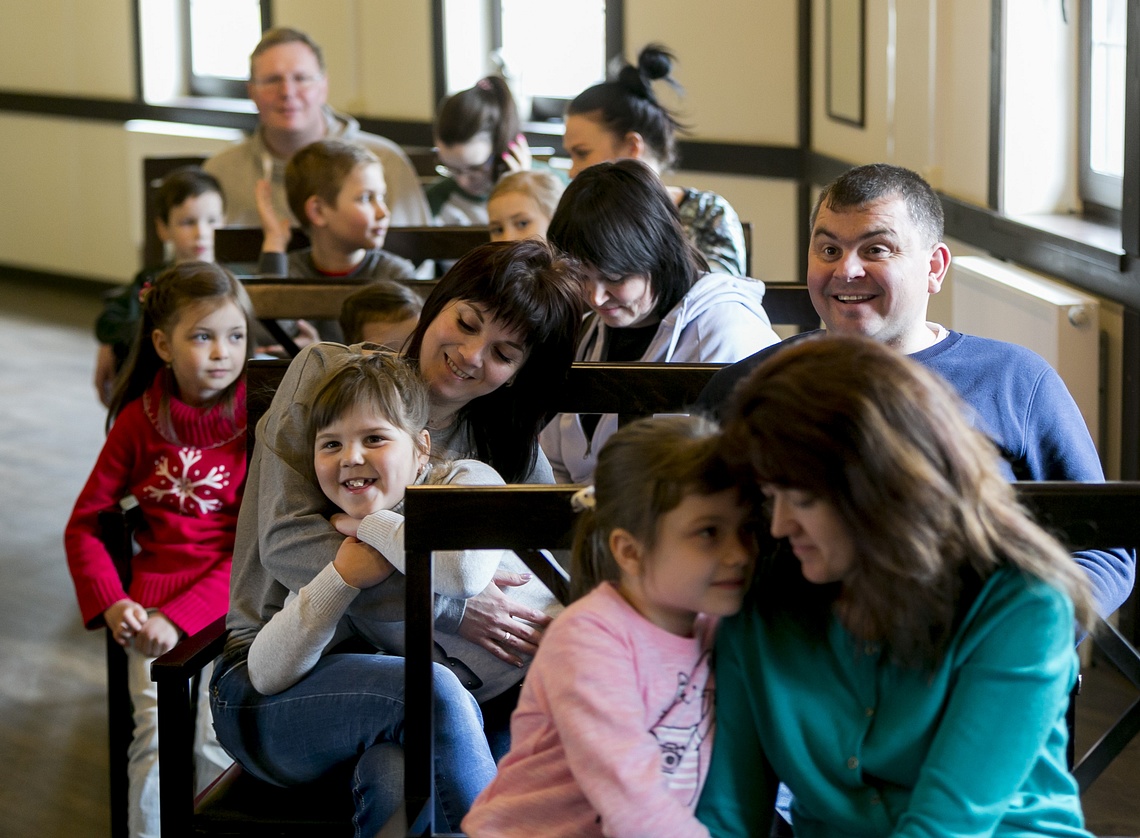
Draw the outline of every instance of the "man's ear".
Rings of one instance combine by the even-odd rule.
[[[619,567],[625,574],[636,577],[641,575],[644,552],[643,546],[639,540],[625,529],[615,528],[609,535],[608,544],[610,551]]]
[[[928,294],[938,294],[947,275],[951,260],[951,254],[947,245],[940,241],[934,248],[931,254],[928,278]]]
[[[156,328],[152,332],[151,337],[154,348],[159,357],[166,363],[171,363],[173,358],[169,340],[166,334],[161,330]]]

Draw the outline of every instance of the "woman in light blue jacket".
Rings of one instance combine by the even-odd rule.
[[[547,233],[548,241],[583,262],[583,294],[591,310],[576,355],[577,361],[731,363],[778,341],[762,305],[764,284],[756,280],[709,272],[705,258],[688,242],[671,199],[652,170],[634,159],[592,165],[577,176],[564,193]],[[593,473],[597,452],[617,427],[617,415],[587,416],[560,413],[542,432],[541,443],[559,482],[589,482]]]

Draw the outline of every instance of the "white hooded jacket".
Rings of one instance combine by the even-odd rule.
[[[678,304],[665,315],[641,361],[647,362],[704,363],[733,363],[779,341],[762,306],[765,285],[757,280],[709,272],[701,277]],[[577,414],[559,414],[549,423],[540,436],[541,445],[551,463],[557,482],[585,483],[592,480],[598,450],[617,428],[617,414],[602,415],[591,438],[587,439]],[[602,361],[607,328],[595,315],[591,315],[576,354],[577,361]]]

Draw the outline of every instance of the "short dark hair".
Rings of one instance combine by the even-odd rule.
[[[425,332],[449,303],[460,300],[483,306],[504,328],[517,331],[530,352],[511,387],[501,387],[464,405],[458,418],[469,426],[478,458],[495,468],[507,482],[521,482],[532,470],[537,458],[537,436],[552,414],[556,398],[574,356],[583,309],[579,265],[543,241],[530,239],[516,242],[489,243],[476,248],[457,261],[436,286],[425,302],[418,326],[410,338],[406,354],[418,362]]]
[[[221,196],[224,208],[225,197],[221,187],[216,178],[198,166],[184,166],[173,170],[159,181],[154,196],[155,218],[169,224],[171,211],[189,198],[212,192]]]
[[[637,274],[649,276],[655,299],[655,313],[662,318],[685,296],[702,273],[708,269],[707,262],[688,240],[673,202],[657,175],[645,164],[631,158],[597,164],[583,170],[565,190],[547,232],[547,240],[605,276],[620,277]]]
[[[567,115],[598,115],[598,119],[605,129],[620,139],[630,132],[638,132],[662,169],[672,168],[677,159],[675,132],[684,129],[673,112],[661,105],[652,89],[652,81],[663,79],[679,91],[680,87],[670,75],[675,56],[661,44],[649,44],[639,53],[637,67],[625,64],[614,78],[588,88],[572,100],[567,109]]]
[[[321,48],[305,33],[294,28],[282,26],[283,27],[275,27],[265,31],[261,39],[250,55],[250,78],[253,79],[253,66],[255,59],[270,49],[276,46],[289,43],[301,43],[310,48],[316,57],[321,73],[325,72],[325,64]]]
[[[361,341],[363,327],[370,322],[399,322],[419,315],[423,306],[423,299],[411,288],[399,282],[388,280],[379,280],[368,283],[344,299],[342,304],[339,321],[347,345]]]
[[[341,139],[321,139],[301,148],[288,160],[284,176],[286,196],[291,210],[304,230],[311,226],[305,211],[305,205],[309,198],[316,195],[330,205],[334,205],[346,178],[358,166],[372,164],[381,165],[375,154],[366,148]]]
[[[904,201],[912,222],[926,240],[923,245],[934,245],[943,240],[944,228],[944,215],[941,201],[928,183],[916,172],[902,167],[881,163],[853,167],[828,184],[819,195],[810,215],[810,229],[814,230],[819,211],[822,206],[837,210],[863,206],[881,200],[898,198]]]

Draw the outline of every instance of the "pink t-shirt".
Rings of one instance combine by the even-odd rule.
[[[603,584],[567,609],[547,631],[529,671],[511,722],[512,748],[500,763],[497,776],[478,798],[461,826],[469,836],[705,836],[709,834],[693,815],[708,768],[713,738],[714,689],[709,660],[716,620],[701,614],[691,637],[679,637],[652,624],[635,611],[610,584]]]

